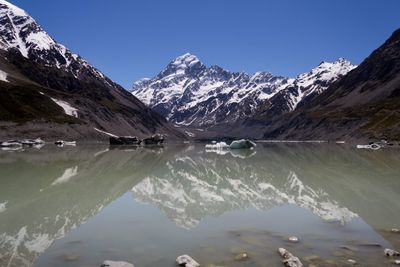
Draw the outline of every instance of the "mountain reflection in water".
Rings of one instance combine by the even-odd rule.
[[[266,144],[258,146],[256,151],[220,152],[207,151],[201,146],[190,146],[170,145],[163,148],[148,149],[144,148],[111,148],[103,146],[90,146],[58,148],[48,145],[39,150],[31,149],[24,151],[0,151],[0,266],[29,266],[57,240],[62,238],[71,230],[79,227],[113,201],[130,191],[135,200],[154,205],[179,227],[187,229],[195,229],[205,217],[218,217],[228,212],[249,209],[267,210],[290,204],[306,209],[326,221],[335,221],[346,224],[359,217],[378,231],[392,227],[400,221],[400,186],[397,177],[400,170],[398,150],[362,151],[336,145],[292,144]],[[287,220],[293,220],[291,214],[287,214]]]

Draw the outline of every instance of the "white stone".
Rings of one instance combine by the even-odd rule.
[[[347,262],[354,265],[358,263],[356,261],[352,259],[348,259]]]
[[[389,257],[398,256],[400,256],[400,252],[390,249],[386,248],[384,251],[384,254]]]
[[[198,263],[192,258],[188,255],[182,255],[178,257],[177,256],[176,262],[179,266],[190,267],[198,267],[201,265]]]

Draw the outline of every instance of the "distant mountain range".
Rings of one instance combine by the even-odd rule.
[[[3,0],[0,0],[0,125],[0,138],[31,137],[90,139],[94,140],[103,139],[108,136],[102,132],[109,132],[119,135],[132,135],[145,136],[158,132],[166,134],[171,138],[184,138],[184,136],[173,127],[161,116],[151,110],[120,86],[111,80],[81,57],[55,41],[23,10]]]
[[[216,65],[208,68],[195,56],[188,53],[177,58],[170,62],[165,69],[152,79],[143,79],[134,83],[132,93],[150,107],[173,122],[181,125],[195,127],[212,127],[217,124],[224,123],[232,124],[244,118],[251,118],[259,112],[260,107],[269,102],[268,112],[280,115],[294,110],[325,90],[332,83],[356,67],[346,60],[342,58],[334,62],[323,62],[317,67],[307,73],[302,74],[295,78],[276,76],[268,72],[258,72],[252,75],[242,72],[230,72]]]
[[[195,55],[185,54],[170,62],[165,69],[152,79],[145,79],[135,82],[131,92],[154,110],[182,128],[191,136],[198,139],[245,137],[259,139],[322,140],[375,140],[385,139],[400,140],[400,30],[396,30],[388,40],[357,67],[346,60],[341,58],[334,62],[324,62],[307,73],[301,74],[294,78],[275,76],[267,72],[258,72],[252,75],[241,72],[236,73],[227,71],[218,66],[205,67]]]

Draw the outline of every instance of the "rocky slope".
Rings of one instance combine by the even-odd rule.
[[[67,138],[93,140],[107,138],[105,134],[95,130],[97,129],[119,135],[136,135],[143,136],[158,132],[164,133],[171,138],[183,138],[182,134],[168,124],[164,118],[151,110],[117,84],[112,81],[82,58],[54,40],[23,10],[3,0],[0,0],[0,100],[1,104],[0,109],[0,138],[22,137]]]
[[[400,29],[397,29],[392,35],[382,46],[377,49],[356,68],[341,79],[334,83],[325,91],[302,107],[284,117],[276,117],[271,120],[262,115],[257,118],[259,125],[264,125],[263,138],[303,139],[370,139],[374,140],[383,138],[395,140],[400,140]],[[247,124],[253,126],[258,124],[253,121]]]
[[[185,126],[196,127],[212,127],[218,124],[233,124],[245,118],[251,117],[260,112],[265,113],[282,114],[292,111],[323,91],[333,82],[344,75],[356,66],[343,59],[331,63],[323,61],[319,66],[307,73],[302,74],[295,78],[275,76],[268,72],[258,72],[252,75],[242,72],[230,72],[216,65],[207,68],[195,55],[185,54],[170,62],[165,69],[152,79],[143,79],[134,83],[132,93],[156,111],[166,117],[171,121]],[[262,112],[259,108],[263,107]]]

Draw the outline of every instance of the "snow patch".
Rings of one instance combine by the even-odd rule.
[[[114,137],[118,137],[118,136],[105,131],[101,130],[97,128],[94,128],[94,130],[99,131],[97,132],[103,133],[109,136]]]
[[[74,116],[74,117],[78,118],[78,109],[77,109],[73,107],[68,103],[64,101],[53,98],[51,98],[55,103],[64,109],[64,111],[67,115]]]
[[[27,16],[27,13],[25,11],[18,7],[4,0],[0,0],[0,4],[7,6],[7,7],[13,15],[18,16]]]
[[[0,71],[0,80],[5,82],[9,82],[7,78],[8,76],[9,75],[5,72],[1,70]]]

